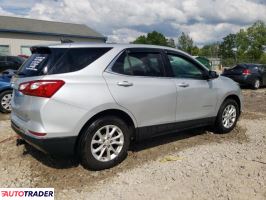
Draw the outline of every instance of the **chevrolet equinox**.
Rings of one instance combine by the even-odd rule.
[[[189,55],[177,49],[159,46],[145,45],[135,45],[76,43],[69,43],[49,46],[36,46],[31,48],[32,55],[20,68],[13,78],[11,83],[14,88],[12,102],[11,126],[23,141],[46,153],[62,156],[71,155],[76,157],[86,169],[101,170],[115,166],[125,158],[131,141],[138,140],[191,128],[213,126],[217,133],[226,133],[232,130],[236,124],[241,111],[242,97],[238,84],[226,77],[220,76],[215,71],[210,71],[200,63]]]

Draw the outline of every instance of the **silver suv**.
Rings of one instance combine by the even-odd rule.
[[[48,46],[38,46],[31,48],[32,55],[20,68],[17,75],[13,77],[12,84],[14,89],[12,103],[11,126],[21,138],[20,140],[25,141],[40,150],[55,155],[76,155],[84,167],[93,170],[99,170],[109,168],[121,162],[126,156],[130,141],[143,139],[181,130],[198,127],[213,126],[218,133],[225,133],[231,131],[235,126],[241,111],[241,92],[238,85],[233,81],[225,77],[218,76],[215,72],[210,71],[189,55],[176,49],[159,46],[145,45],[133,45],[72,43]]]

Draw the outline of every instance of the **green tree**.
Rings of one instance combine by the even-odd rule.
[[[147,39],[145,35],[143,35],[139,36],[134,42],[133,40],[133,43],[138,44],[147,44]]]
[[[266,53],[263,53],[260,58],[259,63],[264,64],[266,64]]]
[[[220,44],[219,51],[220,56],[222,59],[222,64],[227,65],[232,65],[236,63],[236,34],[230,34],[223,38],[223,42]]]
[[[171,39],[168,39],[168,45],[167,46],[174,48],[176,48],[176,46],[175,42],[173,38],[169,38]]]
[[[248,59],[246,54],[249,47],[249,42],[247,32],[245,30],[241,29],[236,35],[236,48],[237,50],[236,55],[236,59],[240,62],[248,62],[249,59]]]
[[[152,32],[147,34],[147,36],[141,35],[143,36],[139,36],[135,41],[132,42],[135,44],[150,44],[154,45],[169,46],[168,40],[167,39],[163,34],[156,31],[154,31]]]
[[[247,35],[249,43],[249,46],[247,52],[247,56],[254,62],[258,61],[262,55],[263,53],[263,46],[266,45],[266,24],[261,21],[257,21],[257,22],[247,29]]]
[[[195,56],[200,54],[200,50],[197,46],[193,46],[192,50],[191,51],[191,55],[195,55]]]
[[[208,44],[203,46],[200,50],[199,52],[199,56],[210,57],[215,57],[215,58],[219,57],[219,43],[211,43],[213,44]]]
[[[230,34],[225,37],[222,42],[220,46],[219,52],[220,56],[222,59],[222,63],[226,65],[230,65],[235,63],[246,62],[263,62],[264,60],[264,56],[263,52],[265,51],[266,39],[266,27],[265,23],[261,21],[257,21],[251,26],[246,30],[242,29],[237,33],[235,34]]]
[[[190,54],[192,54],[192,52],[194,45],[193,39],[187,34],[183,32],[182,32],[178,39],[178,42],[177,47],[181,50],[186,52]]]

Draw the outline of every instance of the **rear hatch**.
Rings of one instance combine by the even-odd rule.
[[[32,107],[31,109],[32,101],[33,96],[24,95],[18,90],[21,83],[31,81],[37,80],[41,80],[43,77],[52,67],[64,54],[67,49],[65,48],[57,48],[39,47],[31,48],[32,52],[32,56],[28,58],[13,77],[11,81],[11,84],[14,90],[13,93],[12,108],[12,112],[18,117],[24,121],[28,121],[30,118],[30,114],[29,109],[32,113]],[[43,98],[42,100],[47,100]]]
[[[14,89],[12,103],[12,112],[19,118],[24,121],[26,121],[40,117],[40,110],[49,99],[53,95],[49,96],[42,96],[42,94],[23,93],[19,91],[26,83],[30,81],[35,84],[31,84],[40,88],[44,85],[48,85],[49,80],[41,80],[45,77],[54,74],[61,74],[73,72],[80,70],[86,67],[99,58],[112,48],[106,47],[101,47],[67,48],[71,46],[69,45],[64,48],[60,48],[52,47],[54,48],[44,47],[31,47],[32,54],[30,58],[27,59],[19,69],[16,74],[12,79],[11,84]],[[55,87],[58,81],[60,85],[60,81],[64,83],[64,81],[60,80],[50,80]],[[46,90],[46,91],[51,88],[51,87]],[[32,91],[34,89],[29,89]]]

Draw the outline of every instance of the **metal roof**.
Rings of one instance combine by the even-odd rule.
[[[175,48],[164,46],[157,45],[141,44],[135,44],[117,43],[106,43],[88,42],[74,42],[72,43],[63,43],[42,45],[36,45],[36,47],[40,47],[59,48],[73,48],[98,47],[107,47],[126,48],[154,48],[170,50],[182,52],[182,53],[186,54],[188,53],[183,52],[180,50]]]
[[[66,23],[60,22],[49,21],[24,18],[5,16],[0,16],[0,32],[21,33],[35,34],[42,35],[47,35],[67,37],[74,37],[94,39],[98,39],[106,41],[107,38],[102,35],[94,30],[83,24]]]
[[[72,43],[62,43],[64,44],[59,43],[57,44],[37,45],[33,47],[39,47],[58,48],[90,48],[103,47],[107,47],[123,49],[130,48],[151,48],[169,50],[179,52],[188,56],[190,57],[192,56],[187,53],[175,48],[164,46],[155,45],[141,44],[129,44],[109,43],[105,43],[87,42],[74,42]]]

